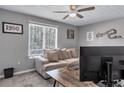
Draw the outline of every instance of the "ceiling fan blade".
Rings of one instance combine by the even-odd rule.
[[[53,13],[69,13],[69,11],[53,11]]]
[[[84,8],[77,10],[77,12],[81,12],[85,11],[94,10],[95,8],[93,5],[92,7]]]
[[[80,14],[78,12],[76,16],[80,18],[82,18],[84,17]]]
[[[65,19],[70,15],[66,15],[63,19],[64,20]]]

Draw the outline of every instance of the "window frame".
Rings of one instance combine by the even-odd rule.
[[[41,51],[45,49],[45,41],[46,43],[45,36],[45,29],[46,27],[55,29],[55,48],[58,48],[58,27],[53,26],[46,24],[48,25],[37,23],[33,22],[35,23],[31,22],[29,22],[28,25],[29,30],[28,31],[28,57],[31,58],[35,58],[33,57],[41,55],[39,54],[31,54],[30,51],[31,51],[30,44],[31,44],[30,37],[31,39],[30,34],[31,32],[30,25],[32,25],[36,26],[34,25],[38,26],[43,27],[43,44],[42,49],[38,49],[38,50],[42,50]]]

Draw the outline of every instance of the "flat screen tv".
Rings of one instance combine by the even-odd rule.
[[[99,81],[105,78],[102,75],[104,74],[103,69],[104,65],[104,61],[107,61],[112,62],[112,72],[113,76],[111,77],[116,78],[118,78],[116,79],[120,78],[124,77],[124,76],[121,75],[124,75],[124,46],[81,46],[80,49],[80,81]]]

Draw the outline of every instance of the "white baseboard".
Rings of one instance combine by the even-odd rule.
[[[16,72],[15,71],[14,76],[17,75],[18,75],[30,72],[35,71],[35,67],[34,69],[30,69],[22,71]],[[5,77],[4,76],[4,75],[0,75],[0,79]]]
[[[34,69],[30,69],[22,71],[16,72],[13,74],[16,75],[22,74],[30,72],[35,71],[35,67]]]
[[[0,75],[0,79],[5,77],[4,76],[4,75]]]

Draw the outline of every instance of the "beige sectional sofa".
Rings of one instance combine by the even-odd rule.
[[[79,65],[79,56],[78,49],[74,48],[68,48],[70,49],[64,48],[62,49],[56,49],[52,50],[54,49],[45,50],[44,55],[45,56],[39,56],[35,58],[35,63],[36,71],[44,77],[45,79],[50,78],[46,73],[46,71],[47,71],[63,67],[68,66]]]

